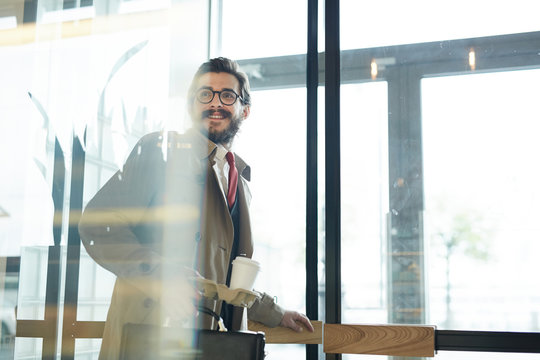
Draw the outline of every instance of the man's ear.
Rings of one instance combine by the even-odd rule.
[[[249,105],[245,105],[243,108],[242,113],[243,111],[243,120],[247,119],[249,117],[250,113],[250,107]]]

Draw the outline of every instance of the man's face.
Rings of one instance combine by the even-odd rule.
[[[239,129],[241,123],[249,114],[249,106],[242,105],[241,100],[237,99],[233,105],[225,105],[221,102],[217,93],[209,104],[203,104],[196,99],[196,96],[193,100],[191,115],[195,126],[208,136],[209,139],[215,143],[227,144],[231,142]],[[196,90],[205,89],[215,91],[232,90],[237,94],[241,94],[239,83],[235,76],[231,74],[223,72],[218,73],[212,72],[201,75],[197,81]]]

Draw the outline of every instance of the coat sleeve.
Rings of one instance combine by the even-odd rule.
[[[279,325],[286,311],[275,302],[273,297],[266,293],[260,293],[258,299],[254,303],[248,310],[248,319],[261,323],[269,327],[275,327]]]
[[[122,169],[117,172],[98,192],[86,207],[79,224],[79,231],[82,242],[90,256],[99,264],[119,277],[135,280],[130,282],[145,292],[152,291],[152,283],[158,283],[150,280],[159,278],[159,267],[162,262],[162,256],[150,246],[143,245],[136,234],[136,229],[143,219],[154,194],[156,173],[160,171],[160,149],[157,145],[158,137],[157,133],[143,137],[135,146]]]

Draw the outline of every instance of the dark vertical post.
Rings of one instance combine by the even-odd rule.
[[[55,146],[53,172],[52,197],[54,206],[53,227],[53,237],[54,245],[49,247],[48,252],[48,261],[44,319],[47,326],[47,332],[43,334],[42,355],[42,359],[55,359],[57,350],[58,312],[60,285],[61,231],[62,233],[62,221],[65,181],[65,159],[58,138],[55,137]]]
[[[340,189],[340,58],[339,35],[339,0],[326,0],[325,5],[325,141],[326,192],[325,196],[326,202],[326,244],[325,248],[326,294],[326,323],[341,323],[341,255],[340,242],[341,238]],[[327,354],[325,358],[335,360],[341,359],[341,354]]]
[[[77,316],[78,294],[80,255],[80,237],[78,231],[78,220],[82,213],[85,155],[79,138],[75,137],[73,141],[72,166],[70,200],[69,227],[67,253],[64,305],[63,330],[62,339],[62,360],[74,360],[75,339],[72,335],[76,324]]]
[[[318,98],[318,0],[308,0],[306,80],[307,96],[307,147],[306,152],[307,156],[306,163],[306,315],[311,319],[319,319],[318,308],[318,214],[318,169],[317,165],[318,155],[318,114],[317,110]],[[306,360],[318,360],[318,345],[306,345]]]
[[[37,12],[38,0],[25,0],[24,2],[23,23],[32,23],[36,22],[37,16]]]
[[[55,146],[53,170],[52,198],[54,206],[53,229],[53,240],[55,246],[60,246],[61,240],[63,207],[65,183],[65,160],[63,152],[57,137],[55,137]]]
[[[214,15],[212,12],[212,0],[208,0],[207,2],[208,6],[208,15],[207,24],[208,22],[207,30],[208,34],[207,35],[207,58],[211,58],[212,48],[211,50],[212,45],[211,42],[212,36],[211,31],[212,33],[212,18]]]
[[[2,284],[3,287],[0,287],[0,291],[7,292],[9,287],[14,285],[18,288],[20,284],[20,270],[21,256],[12,257],[8,256],[9,257],[0,257],[0,265],[6,267],[0,271],[4,271],[5,280]],[[0,340],[0,359],[15,359],[15,340],[10,332],[2,328]],[[9,307],[7,303],[0,303],[0,305],[4,311],[11,310],[9,311],[17,312],[15,307]],[[14,300],[17,305],[19,295],[17,290]],[[19,328],[17,323],[16,331]]]
[[[68,9],[72,9],[76,7],[77,5],[77,1],[75,0],[64,0],[63,3],[63,8],[64,10]]]
[[[209,58],[213,56],[220,55],[222,42],[223,4],[223,0],[208,0],[208,21],[207,52],[207,57]],[[217,54],[214,53],[217,51]],[[212,30],[214,33],[213,35]]]

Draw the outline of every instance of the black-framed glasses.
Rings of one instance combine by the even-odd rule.
[[[233,105],[239,97],[241,101],[243,101],[242,97],[232,90],[228,90],[216,91],[206,88],[201,88],[196,93],[196,97],[199,102],[203,104],[207,104],[211,102],[214,98],[217,93],[220,100],[223,105]]]

